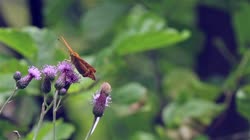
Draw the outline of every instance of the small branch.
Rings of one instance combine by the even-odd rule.
[[[54,94],[53,105],[53,140],[56,140],[56,116],[57,106],[57,102],[58,90],[56,90]]]
[[[44,117],[48,111],[52,106],[53,105],[53,101],[51,102],[49,106],[48,107],[46,100],[47,102],[47,95],[44,95],[44,98],[41,110],[41,112],[37,127],[34,135],[33,140],[36,140],[39,130],[43,121]]]
[[[56,111],[59,109],[61,101],[62,101],[62,96],[59,96],[59,100],[57,104],[55,110],[56,108]]]
[[[229,77],[225,82],[222,89],[224,90],[222,91],[232,91],[236,89],[238,84],[236,83],[239,82],[240,78],[245,74],[245,70],[248,65],[247,65],[250,59],[250,51],[247,51],[244,55],[240,63],[237,68]]]
[[[237,59],[235,55],[234,57],[234,53],[233,55],[230,51],[225,45],[222,41],[223,40],[217,39],[216,38],[215,43],[218,45],[215,45],[215,47],[222,55],[230,64],[231,66],[235,66],[233,65],[237,64]]]
[[[0,110],[0,114],[1,114],[6,105],[7,105],[12,98],[14,95],[15,97],[15,95],[18,90],[17,86],[13,92],[5,102],[1,108]]]

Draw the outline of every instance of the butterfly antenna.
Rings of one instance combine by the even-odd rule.
[[[60,36],[59,40],[61,41],[71,54],[74,52],[73,50],[64,38],[63,36]]]

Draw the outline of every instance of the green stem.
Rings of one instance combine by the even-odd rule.
[[[93,133],[100,119],[100,117],[97,117],[95,116],[92,126],[90,130],[84,140],[88,140],[89,138]]]
[[[47,95],[44,95],[44,100],[42,105],[41,112],[37,127],[34,135],[33,140],[36,140],[39,130],[43,121],[44,117],[50,108],[52,107],[53,103],[52,101],[48,107],[47,105],[47,101],[46,103],[47,99]]]
[[[240,79],[245,73],[245,70],[249,61],[250,57],[250,51],[247,51],[244,55],[240,63],[236,69],[229,77],[225,82],[223,86],[223,91],[232,91],[236,89],[237,85],[237,83]]]
[[[57,105],[57,101],[58,91],[57,89],[54,95],[53,104],[53,140],[56,140],[56,117]]]
[[[59,96],[59,98],[58,102],[56,106],[56,112],[60,106],[60,104],[62,100],[62,96]]]
[[[13,92],[5,102],[1,108],[0,111],[0,115],[7,104],[8,104],[11,99],[16,93],[18,90],[17,86]]]

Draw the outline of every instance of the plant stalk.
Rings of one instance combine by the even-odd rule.
[[[11,95],[10,95],[3,105],[0,110],[0,115],[5,107],[16,93],[18,90],[17,86]]]

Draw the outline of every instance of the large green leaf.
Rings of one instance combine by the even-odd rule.
[[[116,113],[120,116],[125,116],[133,114],[142,109],[144,102],[146,102],[147,98],[147,96],[146,92],[147,92],[146,88],[141,85],[137,83],[130,83],[128,84],[123,86],[117,89],[115,89],[111,92],[115,93],[112,96],[112,107]]]
[[[209,100],[214,101],[218,96],[220,92],[220,88],[214,85],[206,83],[203,82],[198,79],[197,75],[191,71],[186,69],[177,69],[175,68],[167,74],[163,81],[164,85],[164,89],[166,96],[170,97],[175,100],[179,99],[184,100],[195,97],[197,97],[201,98],[205,100]]]
[[[139,6],[134,7],[128,16],[128,17],[123,28],[119,31],[117,37],[113,40],[112,45],[115,49],[118,54],[123,55],[132,53],[141,52],[148,50],[156,49],[158,48],[171,46],[182,41],[186,39],[190,36],[190,32],[186,30],[179,32],[176,30],[168,27],[167,28],[163,18],[159,17],[158,16],[147,11],[141,7]]]
[[[4,81],[5,82],[1,82],[0,87],[0,104],[4,103],[5,99],[7,99],[8,96],[12,94],[15,88],[15,80],[11,77],[13,77],[13,74],[11,73],[6,73],[4,74],[0,74],[0,79],[3,79]]]
[[[57,40],[57,36],[52,32],[47,29],[41,29],[34,27],[27,27],[23,29],[23,30],[30,35],[35,42],[38,47],[37,62],[37,66],[41,66],[47,64],[53,64],[55,65],[58,60],[62,60],[65,59],[65,55],[63,55],[62,50],[64,49],[58,50],[57,46],[55,45],[60,42]],[[61,47],[63,48],[64,47],[61,43]]]
[[[23,73],[23,74],[26,73],[27,73],[28,64],[24,61],[21,61],[16,59],[12,57],[13,58],[8,58],[8,60],[4,60],[4,61],[0,63],[0,68],[1,66],[0,73],[4,74],[2,73],[10,73],[14,74],[15,71],[19,71]],[[12,75],[10,78],[12,79]]]
[[[62,140],[69,139],[70,135],[71,136],[75,129],[71,124],[65,123],[61,120],[57,120],[56,123],[56,130],[57,140]],[[53,138],[53,123],[51,122],[44,122],[40,129],[39,134],[38,132],[37,140],[52,140]],[[26,140],[32,140],[34,134],[32,130],[31,134],[30,132],[25,139]]]
[[[192,0],[182,1],[180,5],[179,1],[173,0],[168,0],[161,3],[159,4],[161,9],[160,10],[164,13],[166,13],[166,17],[168,17],[168,19],[175,23],[178,23],[183,25],[194,26],[196,25],[195,21],[196,15],[196,11],[197,1],[199,0]]]
[[[234,18],[234,23],[235,31],[237,35],[238,43],[242,46],[240,47],[244,47],[249,44],[250,40],[249,38],[250,26],[249,28],[250,20],[250,4],[247,2],[240,2],[239,4],[240,8],[238,8],[236,12],[235,12],[233,16]]]
[[[181,103],[173,102],[166,106],[163,111],[163,119],[165,124],[169,127],[177,127],[179,126],[187,120],[191,120],[193,119],[199,122],[204,125],[209,125],[209,124],[217,114],[223,110],[223,106],[221,105],[219,105],[209,101],[197,99],[192,99],[185,102],[186,103]]]
[[[27,33],[21,30],[14,29],[8,28],[0,28],[0,42],[1,42],[7,45],[11,48],[18,52],[25,57],[31,60],[33,60],[35,59],[37,54],[37,50],[36,45],[31,36]]]
[[[130,83],[128,84],[123,86],[117,89],[114,89],[114,94],[112,96],[113,102],[119,104],[125,104],[129,105],[130,104],[138,101],[143,98],[145,98],[146,94],[147,91],[145,87],[144,87],[138,83]]]
[[[250,119],[250,108],[249,110],[250,102],[250,86],[246,86],[242,88],[237,91],[236,96],[237,111],[242,115],[248,119]]]
[[[84,16],[82,20],[82,25],[84,32],[85,36],[90,39],[93,40],[99,39],[101,37],[114,26],[115,22],[117,22],[119,18],[124,12],[126,8],[126,6],[118,3],[104,2],[103,4],[97,5],[97,6],[93,8],[88,10],[86,14]]]
[[[2,140],[6,139],[6,134],[11,132],[16,129],[16,126],[9,121],[7,120],[0,120],[0,131],[1,129],[0,135],[0,139],[4,139]]]

